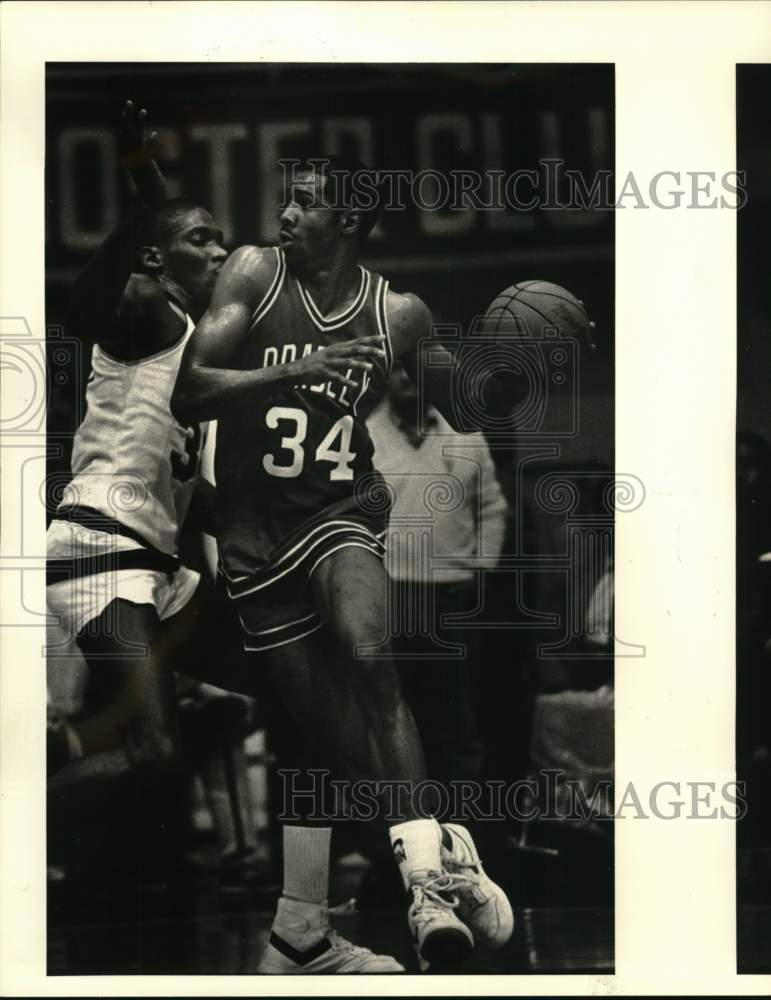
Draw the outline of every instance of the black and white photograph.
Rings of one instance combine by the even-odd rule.
[[[0,7],[0,987],[3,996],[387,995],[767,995],[771,981],[771,826],[768,722],[771,459],[769,296],[771,0],[616,0],[434,0],[151,3],[9,0]]]
[[[48,365],[54,372],[47,417],[47,766],[48,974],[263,974],[612,972],[613,966],[613,521],[614,81],[612,65],[125,65],[48,64],[46,76],[46,313]]]

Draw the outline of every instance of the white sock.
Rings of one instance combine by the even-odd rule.
[[[411,883],[425,876],[426,872],[441,873],[442,869],[440,850],[441,840],[441,828],[434,819],[417,819],[392,826],[389,831],[394,857],[398,864],[405,888],[409,889]]]
[[[311,904],[323,904],[328,896],[330,857],[331,827],[320,827],[284,825],[283,830],[284,875],[283,888],[283,896],[289,898]]]

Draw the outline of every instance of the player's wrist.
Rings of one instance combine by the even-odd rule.
[[[136,192],[136,196],[139,203],[153,209],[158,209],[167,198],[166,182],[155,161],[151,161],[134,166],[129,169],[129,174]]]
[[[284,385],[296,381],[299,374],[297,363],[284,363],[257,370],[258,374],[262,376],[261,383],[266,383],[277,385]]]

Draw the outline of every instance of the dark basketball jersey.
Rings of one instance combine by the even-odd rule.
[[[247,583],[269,565],[289,539],[302,538],[304,525],[325,516],[342,518],[357,513],[357,496],[373,479],[373,445],[364,421],[385,394],[393,358],[386,320],[387,280],[360,267],[360,287],[354,302],[339,314],[323,317],[307,290],[288,271],[283,251],[276,249],[276,275],[266,296],[254,314],[248,335],[231,366],[240,370],[252,370],[287,363],[338,342],[379,334],[385,335],[385,359],[375,361],[373,370],[351,369],[347,375],[358,383],[354,389],[334,380],[318,384],[285,385],[241,401],[218,421],[215,467],[223,527],[218,539],[222,568],[229,582]]]

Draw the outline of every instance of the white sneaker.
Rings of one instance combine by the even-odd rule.
[[[405,971],[402,965],[390,956],[376,954],[367,948],[356,946],[330,928],[329,914],[355,913],[355,900],[330,910],[324,905],[309,904],[281,897],[271,931],[268,945],[259,963],[258,973],[271,975],[400,973]]]
[[[449,890],[456,895],[459,901],[458,915],[472,929],[476,942],[495,949],[504,946],[512,936],[514,925],[513,911],[506,895],[485,873],[471,835],[464,827],[454,824],[443,824],[441,855],[444,872],[452,879]]]
[[[470,931],[458,918],[455,912],[459,905],[459,899],[448,892],[452,887],[452,877],[434,872],[419,873],[410,886],[414,898],[408,910],[409,926],[422,971],[456,971],[473,947],[475,941]]]

